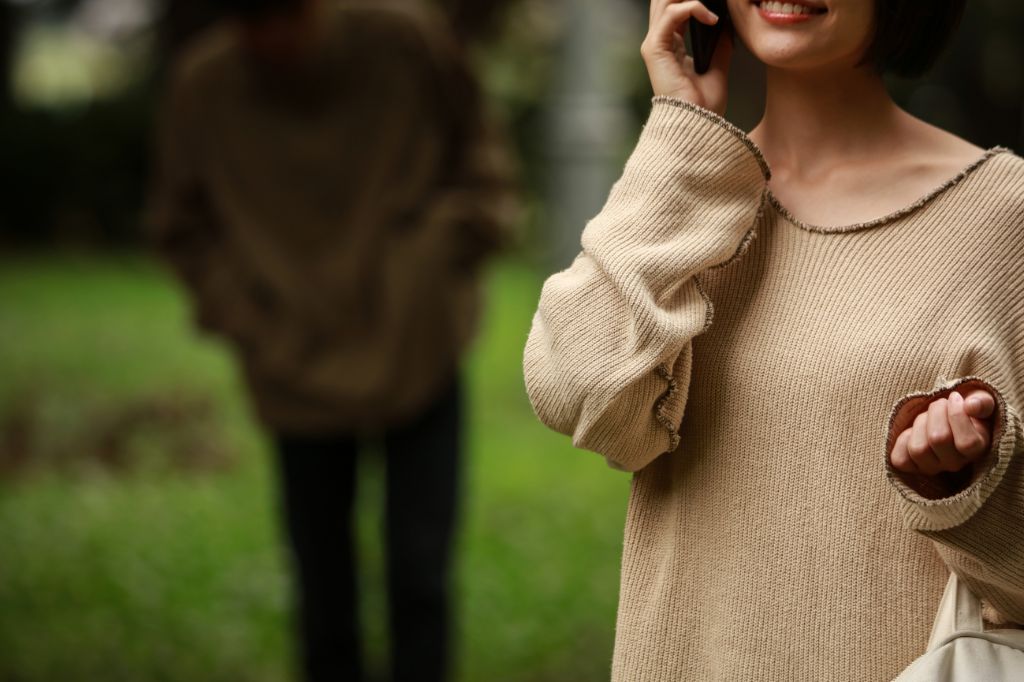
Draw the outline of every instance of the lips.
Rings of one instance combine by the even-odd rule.
[[[783,17],[788,16],[796,17],[817,15],[826,13],[827,9],[823,5],[816,3],[803,0],[799,2],[794,2],[791,0],[754,0],[753,4],[757,6],[762,14],[767,15]]]
[[[800,0],[796,2],[789,0],[753,0],[752,4],[756,6],[758,15],[768,24],[782,28],[812,22],[828,12],[824,6],[814,4],[814,0]]]

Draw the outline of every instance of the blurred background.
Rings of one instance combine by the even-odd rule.
[[[251,418],[233,360],[225,348],[192,332],[183,292],[146,251],[139,216],[150,167],[153,116],[167,64],[182,46],[217,15],[207,0],[0,0],[0,682],[277,681],[290,679],[293,663],[287,576],[266,441]],[[521,354],[542,281],[576,254],[580,229],[602,204],[649,108],[649,87],[639,55],[648,10],[640,0],[437,0],[472,42],[473,61],[495,113],[508,131],[521,165],[524,203],[519,247],[489,270],[485,323],[469,362],[469,455],[456,560],[456,679],[523,682],[607,680],[612,645],[622,531],[629,479],[536,422],[522,387]],[[913,113],[985,146],[1024,148],[1024,5],[1017,0],[972,0],[954,45],[927,79],[890,82],[899,102]],[[372,667],[387,659],[379,504],[382,472],[367,458],[360,474],[359,521],[363,607]],[[764,84],[756,63],[741,51],[734,67],[728,117],[747,130],[758,120]]]

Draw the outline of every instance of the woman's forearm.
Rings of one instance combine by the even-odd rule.
[[[721,266],[740,256],[753,236],[764,201],[768,169],[756,147],[744,133],[710,111],[682,101],[658,97],[637,146],[602,210],[586,227],[581,238],[583,249],[569,268],[550,277],[545,284],[524,354],[524,372],[530,401],[542,422],[573,437],[574,445],[603,454],[617,467],[635,471],[676,446],[690,378],[691,339],[709,326],[714,309],[695,276],[705,269]]]

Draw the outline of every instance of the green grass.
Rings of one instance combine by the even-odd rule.
[[[0,682],[278,681],[291,679],[292,649],[288,576],[277,525],[275,490],[265,439],[252,421],[230,357],[217,343],[194,336],[180,291],[145,258],[127,256],[25,257],[0,261],[0,416],[10,434],[13,414],[31,414],[33,467],[23,475],[0,480]],[[469,447],[456,568],[457,678],[462,681],[519,682],[603,680],[608,677],[628,476],[608,469],[597,455],[573,450],[565,437],[546,431],[534,418],[522,388],[521,353],[542,278],[524,266],[505,264],[492,271],[488,314],[468,366],[470,389]],[[132,454],[145,462],[135,470],[111,471],[89,457],[99,429],[127,407],[169,397],[206,399],[213,407],[198,438],[174,441],[164,430],[132,437]],[[358,509],[363,581],[363,608],[371,660],[379,665],[386,651],[381,547],[378,541],[380,482],[373,460],[363,465]],[[209,441],[233,455],[235,465],[227,471],[195,473],[169,465],[180,449]]]

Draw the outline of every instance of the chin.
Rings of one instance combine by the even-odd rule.
[[[751,52],[760,60],[770,65],[795,65],[813,58],[816,51],[806,40],[801,40],[783,36],[768,36],[755,34],[743,40]]]
[[[802,45],[756,44],[752,46],[748,44],[750,51],[757,60],[763,63],[766,67],[785,70],[806,72],[815,71],[833,71],[854,70],[859,59],[860,50],[842,54],[837,54],[826,51],[818,50]]]
[[[853,67],[871,36],[872,18],[871,3],[864,0],[802,0],[783,2],[772,0],[729,0],[729,9],[738,37],[758,60],[770,67],[795,70]]]
[[[746,43],[753,56],[768,67],[791,70],[808,70],[822,68],[832,65],[838,66],[843,60],[837,59],[835,55],[824,54],[806,45],[787,43],[781,44],[777,41],[755,41],[753,45]]]

